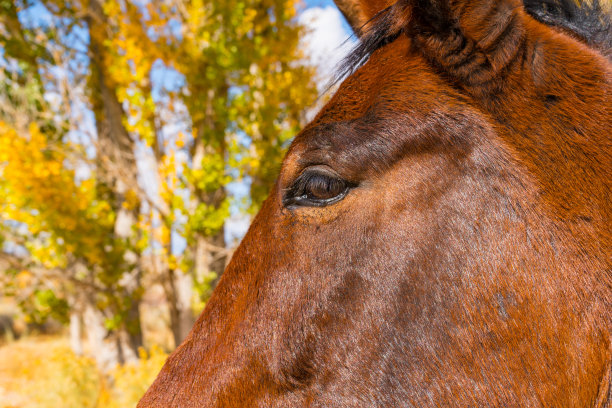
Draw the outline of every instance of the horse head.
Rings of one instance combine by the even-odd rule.
[[[611,108],[612,66],[602,51],[568,29],[543,21],[542,14],[518,0],[337,0],[361,41],[343,66],[344,79],[332,99],[295,138],[283,162],[279,178],[232,259],[206,307],[187,338],[171,356],[138,407],[366,407],[485,406],[600,407],[609,402],[612,286],[610,257]]]

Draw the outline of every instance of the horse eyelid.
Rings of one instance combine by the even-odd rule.
[[[288,208],[303,207],[324,207],[338,202],[345,198],[346,196],[355,185],[345,180],[334,173],[326,169],[310,168],[301,173],[296,179],[290,187],[283,189],[284,194],[282,200],[284,206]],[[343,186],[342,191],[334,197],[319,199],[308,197],[306,190],[308,187],[308,183],[317,177],[321,177],[326,178],[335,182],[341,182]]]
[[[317,200],[310,199],[305,196],[293,197],[287,197],[283,198],[283,205],[288,208],[291,209],[299,207],[315,207],[319,208],[328,206],[336,203],[340,201],[346,197],[352,188],[347,186],[340,194],[334,197],[329,199]]]

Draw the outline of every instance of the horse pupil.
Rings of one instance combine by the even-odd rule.
[[[343,181],[323,175],[314,175],[309,181],[305,192],[312,198],[321,200],[333,198],[342,193],[344,186]]]

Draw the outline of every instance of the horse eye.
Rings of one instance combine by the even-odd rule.
[[[319,168],[313,168],[307,170],[295,181],[293,185],[287,192],[283,198],[283,204],[287,207],[303,206],[320,207],[326,206],[337,202],[344,198],[352,186],[352,185],[335,174],[327,170]]]

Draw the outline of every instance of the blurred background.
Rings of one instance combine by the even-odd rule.
[[[323,92],[335,65],[352,45],[347,24],[330,0],[0,0],[0,407],[133,407],[155,377],[168,354],[180,343],[203,308],[238,243],[275,180],[283,156],[292,138],[329,96]]]

